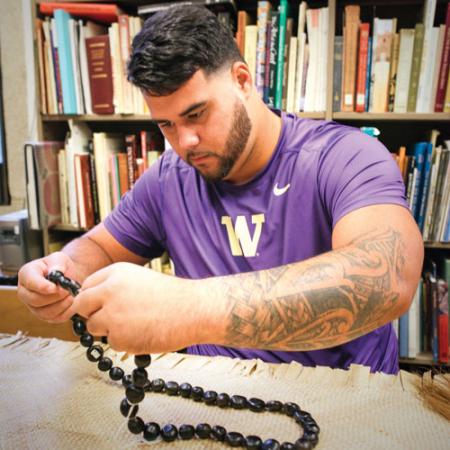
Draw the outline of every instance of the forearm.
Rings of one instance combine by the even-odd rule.
[[[93,239],[88,235],[84,235],[67,244],[62,251],[72,259],[76,269],[76,281],[82,283],[86,277],[98,270],[112,263],[113,261],[106,251]]]
[[[399,234],[391,230],[382,233],[367,235],[344,247],[305,261],[286,265],[272,269],[207,280],[203,288],[210,298],[209,302],[218,305],[218,314],[212,320],[221,331],[211,336],[214,343],[231,346],[297,351],[322,349],[342,344],[372,331],[402,314],[409,305],[411,297],[411,285],[415,283],[405,266],[404,244]],[[211,299],[211,292],[217,292],[216,297]]]

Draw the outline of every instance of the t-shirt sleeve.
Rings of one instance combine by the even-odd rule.
[[[157,163],[153,164],[138,180],[133,188],[124,195],[119,203],[109,216],[105,219],[104,224],[110,233],[126,248],[136,254],[145,258],[151,259],[160,256],[164,250],[163,242],[165,241],[161,224],[161,189],[159,181],[159,170],[161,161],[161,157]]]
[[[355,131],[341,138],[330,147],[322,151],[319,162],[319,174],[318,178],[319,190],[325,206],[331,217],[333,227],[344,216],[354,210],[367,206],[378,204],[396,204],[409,208],[406,200],[404,183],[398,166],[387,149],[378,140],[360,132]]]

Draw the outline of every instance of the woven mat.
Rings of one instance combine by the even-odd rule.
[[[319,449],[450,449],[450,423],[437,414],[425,408],[417,392],[418,377],[402,371],[399,376],[369,373],[368,368],[354,365],[349,371],[304,367],[297,363],[274,365],[255,360],[245,361],[221,357],[211,358],[169,353],[155,356],[149,371],[149,379],[160,377],[181,383],[185,381],[208,389],[270,400],[293,401],[312,414],[321,428]],[[178,441],[169,444],[159,441],[148,443],[139,436],[131,435],[119,410],[120,401],[124,398],[124,391],[120,383],[114,382],[85,358],[85,349],[74,343],[52,339],[29,338],[20,334],[0,336],[0,449],[130,449],[148,447],[166,449],[222,449],[226,446],[210,441]],[[291,442],[298,438],[300,430],[293,420],[285,416],[267,413],[256,414],[248,411],[225,410],[162,394],[148,394],[140,406],[139,415],[146,421],[179,425],[186,423],[195,424],[205,422],[224,426],[228,430]],[[133,368],[133,359],[110,350],[106,353],[129,373]]]

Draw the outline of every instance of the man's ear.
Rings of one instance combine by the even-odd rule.
[[[231,68],[231,73],[233,81],[239,91],[247,98],[249,97],[253,89],[254,83],[250,70],[246,63],[242,61],[236,61]]]

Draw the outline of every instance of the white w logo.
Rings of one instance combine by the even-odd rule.
[[[237,216],[235,226],[234,228],[230,216],[223,216],[221,220],[221,224],[226,226],[228,236],[231,250],[233,256],[241,256],[252,257],[256,256],[257,248],[262,230],[262,225],[265,221],[264,214],[252,215],[252,222],[256,227],[252,238],[250,235],[250,231],[245,216]]]

